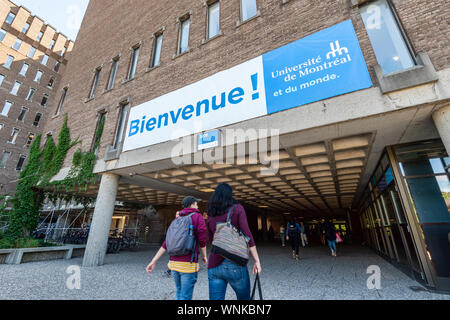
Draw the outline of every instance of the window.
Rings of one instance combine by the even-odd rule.
[[[60,67],[60,62],[58,61],[56,61],[54,69],[55,72],[58,72]]]
[[[5,68],[10,69],[11,66],[13,61],[14,61],[14,57],[9,55],[8,55],[6,60],[4,64],[3,65]]]
[[[19,50],[22,43],[22,40],[18,38],[17,38],[15,42],[12,47],[14,49],[17,51]]]
[[[25,145],[25,147],[30,147],[32,143],[34,138],[34,134],[33,133],[29,133],[28,138],[27,136],[27,141]]]
[[[132,56],[130,66],[128,77],[128,79],[131,79],[135,77],[135,75],[137,67],[138,59],[139,55],[140,47],[136,47],[134,48],[133,49]]]
[[[22,30],[22,33],[26,34],[30,26],[30,24],[29,23],[25,23],[25,24]]]
[[[63,89],[63,92],[60,99],[57,110],[56,111],[55,115],[59,115],[61,112],[63,107],[67,92],[68,88],[67,87]]]
[[[11,25],[14,20],[16,16],[14,13],[10,12],[7,17],[5,22],[10,25]]]
[[[55,78],[53,77],[51,77],[47,86],[48,88],[52,89],[54,85]]]
[[[114,145],[113,148],[117,150],[120,146],[123,140],[124,132],[123,132],[125,128],[126,124],[126,120],[128,109],[129,104],[124,104],[126,105],[121,105],[118,123],[116,132]]]
[[[34,118],[33,126],[38,127],[41,119],[42,115],[41,113],[36,113],[35,120]]]
[[[29,64],[25,63],[24,63],[19,74],[22,76],[26,76],[27,72],[29,68]]]
[[[45,107],[47,105],[48,99],[49,98],[47,94],[44,94],[41,102],[41,106]]]
[[[89,99],[93,99],[95,95],[95,94],[98,84],[101,72],[101,68],[97,68],[95,71],[94,78],[92,84],[91,91],[90,89]]]
[[[101,135],[98,134],[98,129],[101,123],[103,122],[103,125],[106,118],[106,113],[104,112],[100,112],[102,113],[99,113],[96,127],[95,134],[93,142],[92,151],[92,153],[93,151],[96,155],[98,151],[100,146]]]
[[[5,37],[6,33],[7,32],[3,29],[0,29],[0,42],[2,42]]]
[[[12,105],[12,102],[6,101],[2,110],[1,115],[5,116],[7,117]]]
[[[410,50],[400,28],[389,1],[385,0],[378,0],[361,7],[361,15],[363,20],[378,62],[381,67],[382,71],[386,74],[413,67],[415,63]]]
[[[33,59],[36,51],[36,48],[32,47],[31,48],[27,56],[32,59]]]
[[[162,47],[163,35],[164,34],[160,33],[159,34],[155,36],[154,50],[153,51],[151,67],[153,68],[154,67],[159,66],[160,62],[161,53]]]
[[[28,111],[28,108],[24,107],[21,108],[21,113],[19,114],[18,121],[24,122],[25,117]]]
[[[4,75],[0,74],[0,86],[1,86],[5,77]]]
[[[119,60],[119,58],[115,58],[112,62],[111,70],[107,86],[107,88],[105,89],[109,90],[113,88],[114,86]]]
[[[0,161],[0,168],[6,168],[6,165],[9,158],[11,154],[11,152],[7,151],[3,151],[2,157]]]
[[[21,83],[17,81],[16,80],[13,86],[13,88],[12,88],[10,93],[13,95],[17,95],[19,89],[21,85]]]
[[[21,155],[19,159],[18,163],[16,167],[16,171],[22,171],[23,166],[26,158],[25,156]]]
[[[0,129],[1,131],[4,127],[4,124],[2,123],[0,123]]]
[[[36,39],[37,42],[40,42],[41,38],[42,40],[43,32],[39,32],[39,33]]]
[[[207,38],[210,39],[220,34],[220,1],[216,1],[208,6],[208,33]]]
[[[36,91],[36,89],[32,88],[30,88],[29,92],[26,99],[28,101],[32,101],[33,98]]]
[[[17,138],[20,131],[21,130],[17,128],[13,128],[11,135],[8,141],[8,143],[13,144],[15,144]]]
[[[51,40],[51,41],[49,45],[49,49],[53,49],[55,42],[55,40]]]
[[[63,48],[61,51],[60,55],[61,57],[64,56],[65,53],[67,49],[68,48],[64,47]]]
[[[48,55],[44,55],[41,62],[42,65],[47,65],[49,58],[49,56]]]
[[[258,14],[256,0],[241,0],[241,21],[243,22],[249,19],[254,17]]]
[[[180,31],[179,35],[179,39],[178,54],[182,54],[186,52],[188,50],[189,42],[190,19],[190,18],[191,17],[189,17],[184,20],[181,21]]]
[[[34,82],[39,83],[40,83],[43,73],[41,70],[38,70],[35,77]]]

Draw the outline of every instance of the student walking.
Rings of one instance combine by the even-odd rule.
[[[244,234],[249,240],[248,245],[250,249],[250,253],[254,261],[253,270],[253,274],[261,273],[261,267],[259,258],[253,237],[248,225],[246,214],[243,206],[237,203],[232,196],[232,187],[225,183],[221,183],[217,187],[209,202],[207,225],[209,239],[212,243],[217,230],[215,226],[219,223],[225,223],[229,219],[231,225]],[[247,266],[240,265],[232,261],[217,253],[211,252],[209,258],[208,272],[209,286],[209,294],[210,300],[224,300],[228,283],[232,287],[238,300],[250,300],[250,280]]]
[[[336,245],[336,241],[337,237],[336,234],[336,230],[334,226],[327,218],[324,224],[324,235],[328,243],[331,253],[332,256],[336,257],[336,250],[337,252]]]
[[[146,270],[149,275],[153,272],[157,262],[167,250],[171,256],[168,267],[171,271],[176,287],[176,300],[192,300],[194,288],[197,281],[199,268],[198,257],[199,251],[201,251],[203,264],[207,265],[206,246],[206,226],[202,215],[198,209],[198,202],[202,200],[189,196],[183,199],[182,203],[183,209],[179,212],[179,216],[172,223],[167,233],[166,238],[162,246],[147,267]]]
[[[283,224],[282,226],[281,224],[280,228],[279,233],[280,231],[280,236],[281,242],[283,247],[285,247],[285,235],[286,229]]]
[[[304,223],[302,222],[300,222],[300,226],[301,230],[300,236],[302,243],[302,247],[304,247],[308,245],[308,241],[306,231],[306,227]]]
[[[287,226],[286,230],[286,239],[290,241],[292,249],[292,255],[294,259],[298,260],[300,259],[299,254],[299,243],[301,230],[300,225],[296,223],[294,219],[291,219]]]

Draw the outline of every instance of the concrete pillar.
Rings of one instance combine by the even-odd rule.
[[[97,197],[87,244],[83,260],[83,267],[94,267],[103,265],[105,253],[106,254],[108,238],[113,215],[120,176],[108,173],[104,173],[101,179],[99,191]]]
[[[432,116],[436,127],[442,140],[448,154],[450,155],[450,105],[447,106],[443,107],[442,107],[434,112]]]

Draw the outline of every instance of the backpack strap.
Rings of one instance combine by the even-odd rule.
[[[228,212],[227,219],[227,224],[230,224],[231,222],[231,218],[234,212],[234,209],[235,205],[232,205],[229,210]]]

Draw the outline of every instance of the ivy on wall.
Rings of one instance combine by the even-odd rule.
[[[104,116],[97,128],[93,151],[83,152],[79,148],[74,154],[71,168],[65,179],[58,181],[50,181],[53,177],[59,173],[69,150],[81,141],[71,141],[69,129],[67,125],[67,115],[65,115],[63,125],[59,134],[57,144],[49,137],[43,149],[40,149],[41,135],[37,136],[30,149],[29,160],[23,171],[21,172],[15,194],[12,199],[12,209],[9,213],[9,223],[8,232],[11,237],[29,236],[36,228],[39,220],[39,212],[46,195],[54,204],[59,199],[68,202],[75,201],[87,207],[94,199],[75,195],[78,192],[86,191],[89,184],[95,183],[99,177],[93,172],[97,157],[95,152],[99,146],[105,120]]]

